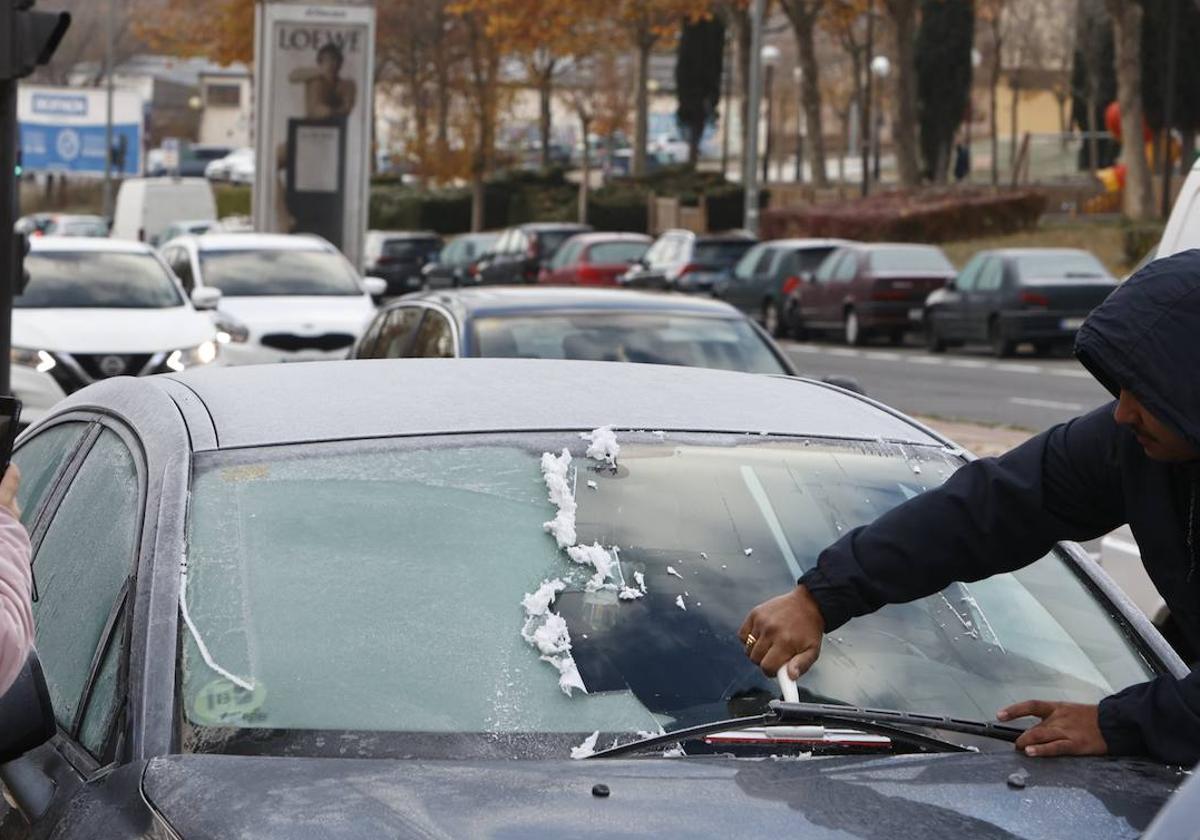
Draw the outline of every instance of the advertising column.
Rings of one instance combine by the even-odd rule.
[[[268,232],[318,234],[339,248],[353,264],[361,268],[369,189],[370,131],[375,13],[373,6],[298,4],[278,1],[258,3],[256,15],[256,170],[253,200],[255,229]]]

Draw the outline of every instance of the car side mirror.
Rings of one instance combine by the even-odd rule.
[[[4,695],[0,697],[0,721],[4,722],[0,730],[0,765],[13,761],[48,741],[55,735],[56,725],[52,704],[40,662],[35,652],[31,652],[17,679]]]
[[[217,309],[222,296],[221,290],[211,287],[198,287],[193,289],[190,298],[195,309],[203,311],[209,311]]]
[[[836,375],[829,375],[821,378],[821,382],[864,396],[867,394],[858,381],[852,377]]]
[[[386,294],[388,287],[387,281],[377,277],[367,277],[363,279],[364,290],[373,298],[379,298]]]

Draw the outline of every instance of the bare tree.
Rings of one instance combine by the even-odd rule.
[[[816,43],[815,36],[818,18],[823,6],[822,0],[780,0],[781,5],[791,24],[795,38],[799,65],[801,69],[801,93],[810,142],[810,158],[812,163],[813,183],[820,188],[828,185],[825,162],[819,65],[816,59]]]
[[[1105,0],[1113,25],[1114,45],[1121,123],[1122,156],[1126,167],[1124,206],[1126,216],[1136,221],[1154,216],[1154,197],[1150,169],[1144,153],[1143,128],[1143,107],[1141,91],[1141,36],[1143,11],[1137,0]]]
[[[109,3],[98,0],[58,0],[54,5],[55,10],[70,12],[72,19],[71,25],[50,62],[38,70],[35,79],[49,84],[66,85],[80,64],[90,64],[92,72],[78,82],[88,86],[98,86],[104,83],[105,59],[109,20]],[[115,13],[111,20],[113,31],[113,64],[118,67],[146,46],[133,29],[139,14],[153,12],[154,0],[138,0],[138,2],[122,2],[113,4]]]
[[[917,0],[884,0],[884,6],[891,21],[894,39],[895,71],[895,91],[892,133],[894,138],[898,172],[900,184],[907,187],[916,186],[920,181],[917,135],[918,120],[917,116],[916,51]]]

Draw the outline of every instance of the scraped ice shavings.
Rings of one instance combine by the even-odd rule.
[[[567,586],[561,579],[544,580],[535,592],[526,594],[521,602],[527,617],[521,633],[525,641],[537,649],[541,660],[553,665],[560,674],[559,685],[562,691],[570,697],[575,690],[587,693],[573,658],[570,653],[571,647],[570,635],[565,620],[558,615],[548,611],[559,592]]]
[[[682,575],[672,566],[668,565],[666,569],[667,574],[682,579]]]
[[[589,480],[586,483],[588,488],[594,490],[598,489],[598,485],[595,481]]]
[[[583,743],[571,749],[571,758],[577,760],[588,758],[595,753],[595,748],[599,735],[599,731],[595,731],[582,742]]]
[[[545,615],[556,598],[558,593],[566,588],[566,583],[560,579],[544,580],[536,591],[525,595],[522,604],[528,617]]]
[[[564,548],[574,545],[577,539],[576,530],[576,516],[577,506],[571,484],[568,478],[572,457],[565,447],[560,456],[555,456],[549,452],[542,455],[541,468],[548,491],[549,501],[558,509],[554,519],[543,524],[544,529],[554,537],[559,547]]]
[[[589,581],[586,587],[588,591],[596,591],[603,588],[611,588],[610,580],[614,577],[614,572],[617,568],[616,560],[611,553],[598,543],[594,543],[590,546],[580,545],[567,548],[567,553],[571,560],[578,564],[595,568],[596,572]]]
[[[754,549],[752,548],[748,548],[744,549],[744,555],[747,556],[751,556],[753,553]]]
[[[684,599],[682,595],[676,597],[675,602],[677,607],[682,610],[686,611],[687,609]]]
[[[620,447],[611,426],[603,426],[592,431],[579,434],[582,439],[589,441],[589,445],[586,451],[587,457],[606,463],[609,467],[614,467],[620,451]]]

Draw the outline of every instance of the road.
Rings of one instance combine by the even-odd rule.
[[[1039,431],[1111,400],[1111,396],[1072,358],[1020,356],[1005,360],[991,358],[983,349],[959,349],[933,355],[918,347],[881,347],[851,348],[829,343],[800,343],[785,341],[783,346],[803,374],[818,378],[831,375],[854,377],[870,396],[910,414]]]

